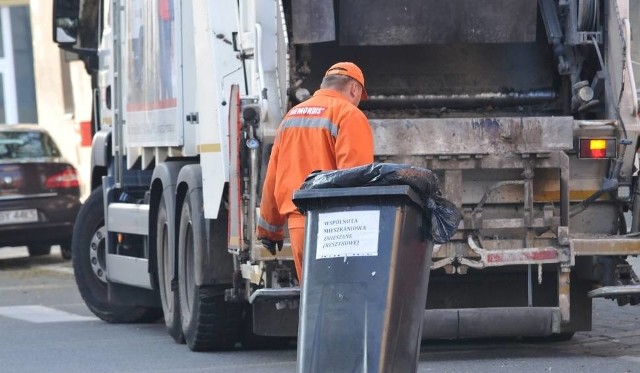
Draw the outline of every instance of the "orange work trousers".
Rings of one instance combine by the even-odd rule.
[[[295,266],[299,283],[302,284],[303,262],[303,254],[305,230],[305,216],[298,214],[290,214],[288,217],[288,229]]]

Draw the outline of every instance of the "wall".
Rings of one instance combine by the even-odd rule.
[[[36,97],[38,112],[38,123],[48,129],[60,147],[64,156],[72,162],[78,169],[83,187],[83,197],[87,196],[89,192],[87,185],[89,184],[90,152],[90,147],[80,147],[79,122],[91,120],[91,86],[90,79],[84,68],[84,64],[80,61],[67,62],[64,55],[53,41],[52,36],[52,12],[53,0],[30,0],[30,5],[33,45],[33,53],[36,88]]]

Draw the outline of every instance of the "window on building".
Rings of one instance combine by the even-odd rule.
[[[28,4],[23,6],[14,6],[0,7],[0,123],[37,123],[37,106],[36,101],[30,16]]]

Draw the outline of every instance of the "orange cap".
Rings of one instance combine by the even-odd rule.
[[[357,81],[361,84],[362,88],[361,100],[365,100],[369,97],[365,89],[364,76],[361,70],[358,66],[353,63],[349,62],[340,62],[331,66],[326,72],[325,76],[337,74],[349,76]]]

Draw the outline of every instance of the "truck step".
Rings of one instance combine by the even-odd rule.
[[[148,235],[149,225],[149,205],[125,203],[111,203],[108,208],[107,229],[111,232],[127,233],[139,235]]]
[[[253,292],[249,299],[249,303],[252,303],[262,301],[269,301],[292,300],[298,300],[300,296],[300,287],[288,287],[286,288],[281,288],[259,289]]]
[[[620,296],[640,294],[640,284],[638,285],[631,285],[611,286],[607,286],[588,292],[588,296],[591,298],[605,297],[606,298],[614,298]]]
[[[108,270],[107,276],[109,281],[116,283],[149,289],[153,289],[149,272],[149,263],[148,259],[139,258],[108,253],[106,255],[106,262]]]

